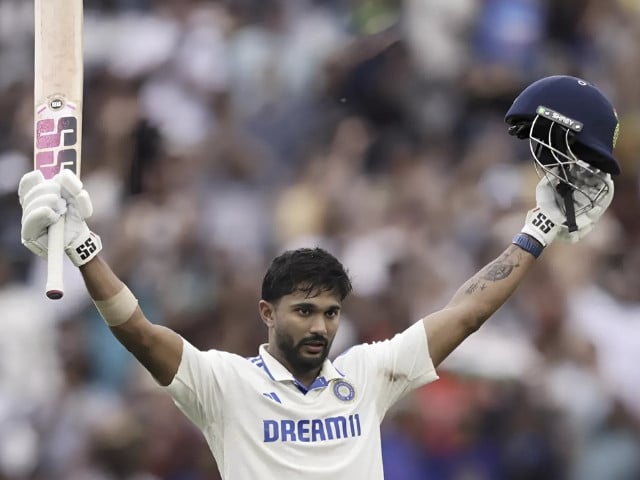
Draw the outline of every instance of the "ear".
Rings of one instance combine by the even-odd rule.
[[[260,316],[265,325],[270,328],[274,326],[274,320],[275,306],[269,302],[260,299],[259,304],[259,310]]]

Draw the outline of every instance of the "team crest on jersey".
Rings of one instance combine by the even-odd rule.
[[[352,401],[355,397],[355,390],[353,386],[344,380],[340,380],[335,382],[333,387],[333,391],[336,397],[340,400],[346,402]]]

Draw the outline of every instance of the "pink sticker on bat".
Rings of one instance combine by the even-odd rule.
[[[50,103],[60,102],[58,110],[45,107],[36,109],[35,147],[34,164],[35,169],[40,170],[45,178],[51,178],[64,168],[70,169],[77,173],[78,149],[78,119],[74,116],[76,109],[72,104],[59,100],[55,100]]]

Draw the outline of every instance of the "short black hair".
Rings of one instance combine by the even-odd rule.
[[[311,297],[326,291],[337,293],[342,301],[351,292],[352,288],[351,280],[341,262],[325,250],[317,248],[303,248],[287,251],[274,258],[263,279],[261,296],[263,300],[270,302],[276,301],[283,297],[296,291],[306,292],[307,296]]]

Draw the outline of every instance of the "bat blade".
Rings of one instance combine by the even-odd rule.
[[[40,170],[46,179],[53,177],[64,167],[80,176],[82,134],[83,60],[82,36],[83,32],[83,0],[34,0],[34,169]],[[48,231],[48,256],[46,294],[50,299],[58,299],[63,297],[64,218],[55,223]]]

